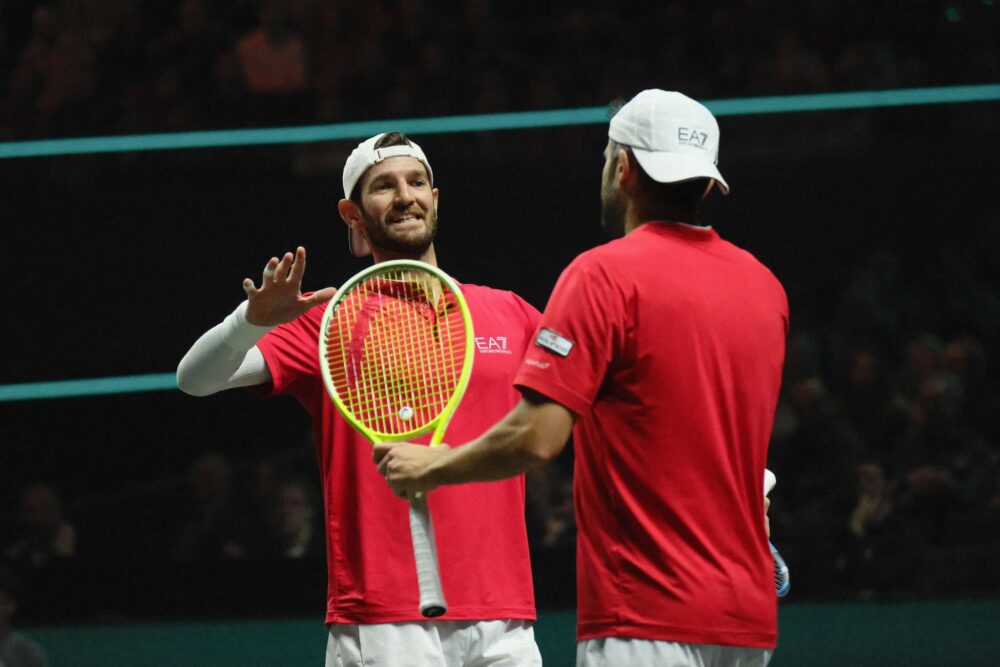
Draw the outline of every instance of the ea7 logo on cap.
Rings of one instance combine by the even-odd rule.
[[[683,127],[678,127],[678,143],[682,145],[687,145],[700,148],[704,148],[709,138],[709,134],[694,129]]]
[[[563,357],[567,357],[574,346],[574,342],[547,328],[541,328],[535,340],[535,344],[556,354]]]

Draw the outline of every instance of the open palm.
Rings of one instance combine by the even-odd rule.
[[[248,304],[246,313],[247,321],[256,325],[274,326],[292,321],[315,306],[329,301],[335,294],[336,288],[330,287],[319,290],[308,296],[303,296],[301,286],[306,264],[306,250],[300,245],[294,255],[287,251],[282,258],[272,257],[265,266],[260,287],[256,287],[250,278],[244,279],[243,285],[248,297]]]

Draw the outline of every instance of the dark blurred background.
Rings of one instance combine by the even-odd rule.
[[[770,266],[789,292],[792,318],[785,378],[769,460],[778,478],[771,513],[772,535],[794,571],[793,601],[900,600],[1000,595],[1000,447],[998,443],[1000,310],[997,102],[723,117],[720,167],[734,191],[707,204],[703,218]],[[602,105],[648,87],[672,88],[702,99],[1000,82],[1000,11],[992,0],[910,3],[833,2],[635,3],[615,7],[586,2],[220,0],[0,2],[0,140],[322,123]],[[199,400],[176,391],[0,403],[0,562],[24,584],[18,619],[25,624],[323,614],[325,583],[318,483],[307,416],[291,399],[262,400],[239,390]],[[1,160],[6,280],[0,384],[172,371],[192,342],[240,303],[242,277],[256,277],[268,257],[304,244],[310,252],[307,288],[334,285],[366,264],[349,256],[336,208],[342,163],[357,140],[310,144]],[[598,226],[599,180],[607,128],[597,126],[416,136],[431,159],[441,196],[440,263],[460,280],[513,289],[541,309],[560,271],[577,253],[605,240]],[[529,481],[529,521],[540,609],[573,605],[572,451]]]

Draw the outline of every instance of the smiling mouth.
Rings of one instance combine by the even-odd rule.
[[[390,224],[403,224],[422,220],[422,218],[418,216],[414,215],[406,215],[404,216],[390,219]]]

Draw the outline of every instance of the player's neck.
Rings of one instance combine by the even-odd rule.
[[[404,259],[418,260],[436,267],[437,263],[435,249],[432,243],[424,252],[419,254],[407,253],[402,253],[378,249],[373,249],[373,257],[376,264],[384,261]]]
[[[625,212],[624,227],[624,234],[626,236],[637,228],[646,221],[639,210],[638,210],[633,201],[630,200]]]
[[[675,223],[701,226],[694,211],[688,208],[676,207],[662,207],[657,211],[644,211],[631,204],[626,211],[624,229],[626,235],[633,231],[646,222],[654,222]]]

